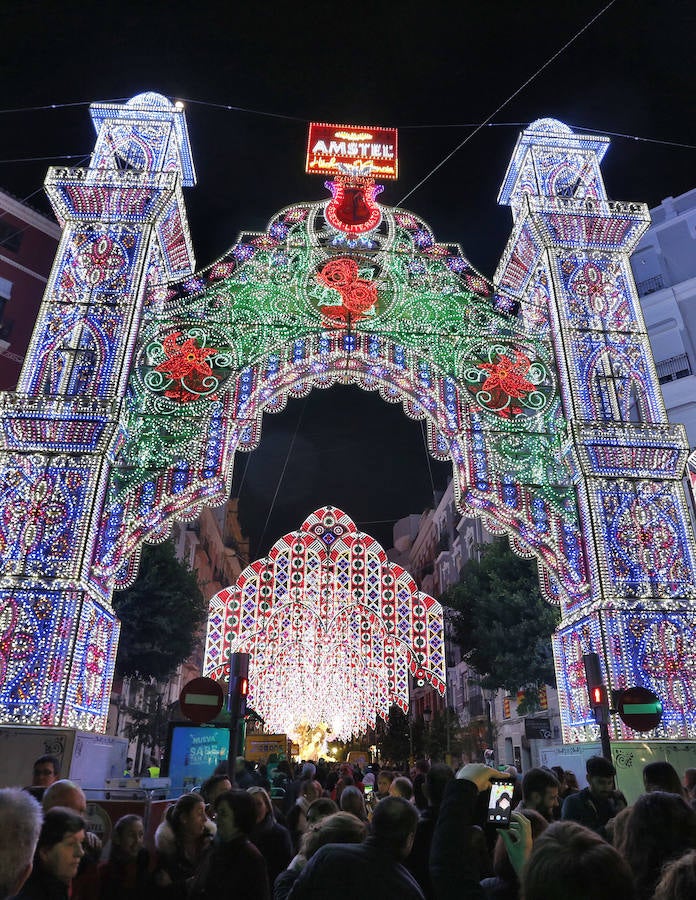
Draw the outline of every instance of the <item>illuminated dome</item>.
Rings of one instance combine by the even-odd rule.
[[[528,132],[555,134],[560,134],[573,135],[572,129],[564,123],[554,118],[547,117],[536,120],[530,124],[526,130]]]
[[[126,102],[126,107],[158,107],[173,108],[173,105],[168,98],[156,92],[148,91],[136,95]]]

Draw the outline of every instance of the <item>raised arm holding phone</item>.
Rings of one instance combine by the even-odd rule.
[[[477,794],[496,785],[505,784],[499,771],[486,765],[474,763],[465,765],[458,771],[455,779],[447,785],[434,833],[430,856],[430,874],[436,897],[440,900],[483,900],[484,893],[481,887],[476,853],[473,847],[473,827],[475,823],[475,811]],[[503,787],[497,793],[497,805],[489,806],[489,816],[502,816],[494,823],[499,825],[499,834],[503,835],[513,866],[520,871],[531,849],[531,834],[528,823],[521,814],[511,812],[508,819],[509,804],[504,800],[506,791]],[[510,799],[512,794],[512,783],[508,780]]]

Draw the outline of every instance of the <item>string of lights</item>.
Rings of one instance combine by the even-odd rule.
[[[437,164],[409,191],[398,201],[397,205],[401,205],[424,184],[458,152],[485,126],[529,85],[570,46],[602,16],[613,6],[616,0],[611,0],[593,16],[567,41],[540,66],[487,117],[451,151]]]
[[[53,154],[53,155],[37,157],[18,157],[14,158],[0,159],[0,164],[8,164],[29,163],[47,161],[56,161],[74,159],[84,159],[84,154]]]
[[[527,127],[528,123],[524,121],[495,122],[490,120],[503,107],[499,107],[492,116],[481,121],[440,123],[434,122],[416,124],[412,123],[399,124],[395,126],[401,131],[418,130],[454,130],[490,128],[518,129]],[[588,126],[577,123],[568,123],[574,131],[584,131],[602,135],[679,149],[696,150],[696,144],[664,138],[608,130],[596,125]],[[205,100],[185,98],[180,101],[186,105],[207,107],[232,112],[239,112],[262,117],[283,119],[307,125],[313,118],[302,117]],[[91,105],[88,101],[69,103],[54,103],[41,106],[0,109],[0,115],[63,109]],[[21,157],[0,159],[0,164],[14,164],[69,159],[84,159],[85,154],[55,154],[38,157]],[[510,97],[503,106],[510,102]],[[117,100],[107,102],[122,102]]]

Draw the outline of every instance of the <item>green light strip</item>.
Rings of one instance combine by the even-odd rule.
[[[622,711],[626,714],[647,714],[662,713],[662,705],[659,701],[653,703],[646,703],[642,704],[638,703],[632,704],[623,704]]]

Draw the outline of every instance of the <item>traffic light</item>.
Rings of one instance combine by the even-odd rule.
[[[246,708],[248,692],[248,679],[249,653],[232,653],[230,660],[230,675],[228,697],[228,710],[233,718],[242,719],[246,714]]]
[[[606,724],[609,719],[609,712],[610,706],[607,688],[604,683],[600,663],[600,659],[598,653],[589,653],[583,655],[589,702],[590,707],[598,724]]]
[[[595,685],[589,689],[590,702],[590,706],[594,709],[598,707],[608,707],[609,705],[607,689],[604,685]]]

